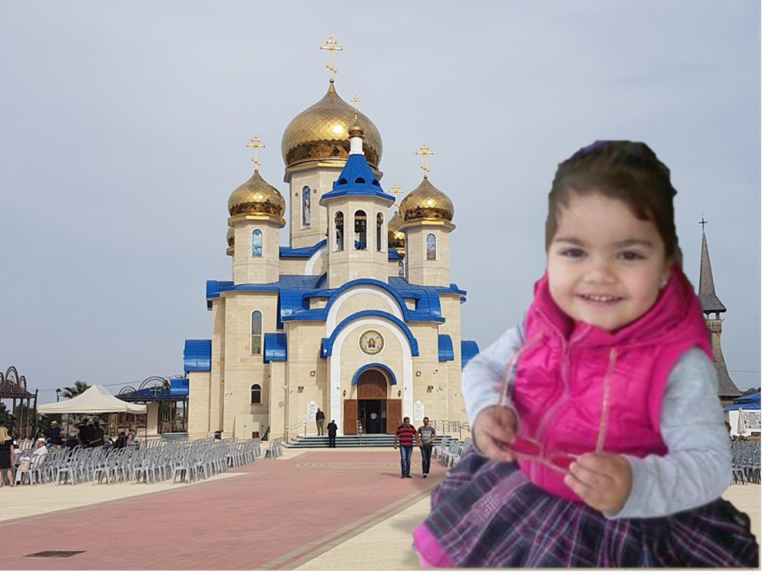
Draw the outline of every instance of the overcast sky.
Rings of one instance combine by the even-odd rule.
[[[256,133],[269,147],[260,154],[262,176],[287,196],[279,142],[290,119],[323,97],[328,82],[327,53],[318,48],[331,33],[345,49],[335,57],[337,91],[347,101],[358,94],[361,109],[375,122],[384,140],[382,186],[413,190],[422,179],[416,149],[425,141],[436,154],[429,159],[431,181],[454,200],[456,229],[451,236],[452,280],[469,293],[462,310],[463,337],[485,347],[521,318],[546,263],[543,245],[547,194],[558,163],[596,139],[644,140],[670,168],[677,191],[676,220],[688,276],[698,287],[702,213],[708,221],[707,236],[718,296],[727,307],[722,346],[734,382],[743,390],[759,384],[760,356],[760,19],[759,1],[651,0],[627,1],[371,2],[141,1],[7,2],[0,20],[0,371],[14,364],[43,402],[55,400],[54,390],[80,379],[117,390],[153,375],[182,374],[184,339],[211,337],[211,317],[205,302],[206,279],[231,280],[230,258],[226,256],[227,201],[231,191],[249,178],[251,150],[243,145]]]

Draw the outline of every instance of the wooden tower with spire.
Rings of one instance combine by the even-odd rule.
[[[710,330],[713,359],[718,379],[718,395],[723,406],[730,405],[734,399],[743,395],[730,378],[722,350],[721,345],[722,323],[721,314],[727,310],[716,294],[712,270],[704,226],[707,222],[702,217],[702,242],[699,287],[699,296],[708,327]],[[712,313],[715,317],[711,318]]]

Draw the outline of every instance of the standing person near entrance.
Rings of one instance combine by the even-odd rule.
[[[324,430],[325,416],[322,410],[318,408],[316,415],[316,419],[317,431],[318,436],[324,436]]]
[[[412,478],[410,472],[411,458],[414,444],[416,440],[417,432],[415,428],[410,423],[410,417],[404,417],[403,422],[397,429],[395,435],[394,448],[397,449],[399,443],[401,459],[401,478]]]
[[[331,420],[327,428],[328,432],[329,442],[329,447],[336,448],[336,439],[338,426],[335,424],[335,420]]]
[[[423,426],[418,429],[418,442],[422,456],[422,470],[423,478],[429,477],[430,468],[433,446],[433,442],[436,438],[436,430],[429,425],[429,420],[426,416],[423,420]]]

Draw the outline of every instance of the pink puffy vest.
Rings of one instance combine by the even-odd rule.
[[[534,301],[526,316],[524,326],[526,341],[517,361],[513,400],[519,419],[519,434],[534,439],[543,445],[545,454],[563,453],[577,455],[596,452],[604,410],[603,452],[640,456],[667,454],[667,450],[660,432],[661,407],[669,375],[680,356],[693,347],[699,347],[711,357],[710,338],[698,296],[682,271],[676,268],[653,307],[641,318],[612,334],[593,326],[574,322],[561,311],[551,298],[546,274],[536,285]],[[530,481],[550,493],[571,500],[582,500],[564,483],[564,474],[531,459],[519,458],[521,470]]]

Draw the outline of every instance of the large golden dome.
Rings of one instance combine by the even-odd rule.
[[[452,220],[454,213],[453,203],[447,195],[432,185],[426,176],[425,176],[421,184],[414,190],[404,198],[400,205],[400,213],[405,222],[423,219],[438,219],[448,221]]]
[[[273,220],[282,224],[286,223],[283,218],[286,207],[284,198],[279,191],[264,180],[256,169],[249,180],[234,190],[228,201],[229,212],[232,217],[244,215],[265,217],[269,220]]]
[[[388,248],[402,249],[405,245],[405,233],[401,232],[400,228],[404,222],[398,210],[396,210],[393,216],[388,223]]]
[[[355,109],[346,103],[336,92],[332,81],[326,95],[319,101],[302,112],[293,119],[285,130],[282,141],[282,154],[287,167],[303,161],[337,158],[342,159],[348,158],[350,144],[348,130],[354,123]],[[363,152],[368,163],[377,169],[382,155],[383,147],[379,131],[369,118],[358,111],[358,125],[364,132]]]

